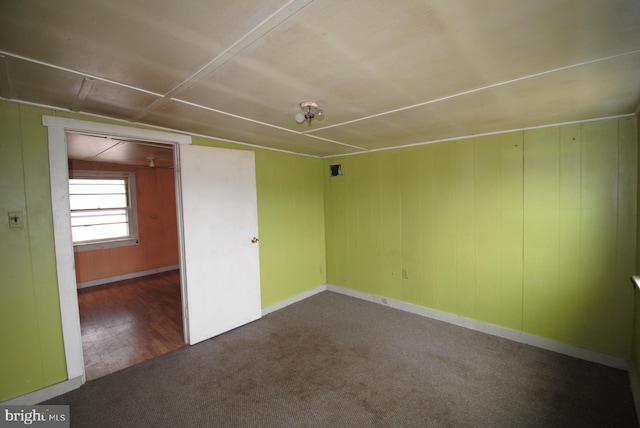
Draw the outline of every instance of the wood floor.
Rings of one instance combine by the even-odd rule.
[[[82,289],[79,289],[78,295],[84,357],[87,380],[95,379],[171,351],[184,345],[180,281],[179,270]]]

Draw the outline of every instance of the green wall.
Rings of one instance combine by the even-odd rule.
[[[56,277],[56,264],[54,250],[46,130],[41,126],[33,126],[42,120],[34,108],[21,108],[16,104],[0,102],[0,243],[0,290],[0,401],[52,384],[66,380],[66,371]],[[9,211],[21,211],[24,215],[24,227],[20,229],[9,229],[8,215]]]
[[[46,127],[42,127],[42,115],[60,116],[119,124],[123,123],[0,101],[0,243],[1,298],[0,304],[0,401],[8,399],[66,380],[66,371],[59,304],[53,236]],[[322,285],[326,282],[324,238],[322,160],[266,150],[255,150],[260,241],[261,289],[263,307]],[[20,230],[9,230],[8,211],[22,211],[25,215],[25,227]],[[193,144],[242,149],[246,147],[193,136]]]
[[[626,359],[631,355],[634,295],[628,279],[636,270],[637,155],[637,118],[625,118],[490,136],[323,160],[264,150],[255,150],[259,214],[262,302],[263,308],[326,283],[330,283],[538,335]],[[56,281],[46,130],[41,124],[42,114],[96,120],[78,115],[0,101],[0,179],[2,214],[0,221],[2,296],[0,300],[0,401],[65,380],[66,373]],[[26,226],[18,231],[8,229],[8,211],[23,211]],[[193,136],[194,144],[242,149],[246,147]],[[343,176],[328,177],[328,164],[342,163]]]
[[[634,286],[635,295],[634,298],[635,305],[634,316],[633,349],[632,362],[637,376],[640,376],[640,372],[637,371],[640,367],[640,291]],[[635,274],[640,276],[640,218],[637,222],[636,239],[636,265]],[[636,409],[640,410],[640,397],[634,397],[636,402]],[[638,186],[638,211],[640,211],[640,186]],[[638,147],[640,147],[640,129],[637,135],[638,141]],[[636,378],[636,385],[640,385],[640,378]],[[640,151],[639,149],[638,158],[638,163],[640,166]],[[639,172],[638,180],[640,183],[640,170]]]
[[[260,255],[262,294],[262,302],[264,307],[326,284],[326,267],[322,167],[321,159],[289,155],[274,151],[263,151],[256,156],[258,204],[259,210]]]
[[[256,171],[260,249],[261,295],[263,308],[291,297],[325,284],[326,280],[324,229],[322,163],[320,159],[267,150],[254,149],[256,156]],[[201,137],[192,137],[192,144],[238,149],[246,149],[245,147]]]
[[[636,237],[637,118],[623,118],[451,141],[403,149],[327,159],[324,166],[341,163],[343,176],[325,178],[325,210],[328,283],[398,300],[529,333],[622,358],[630,358],[633,316],[633,293],[628,281],[636,267]]]

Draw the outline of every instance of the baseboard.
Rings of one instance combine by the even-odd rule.
[[[84,383],[82,377],[79,377],[56,384],[4,401],[0,402],[0,404],[7,405],[32,405],[37,404],[55,397],[78,388]],[[324,284],[323,285],[315,288],[269,306],[262,309],[263,316],[269,313],[273,312],[327,290]],[[177,269],[179,266],[155,269],[151,271],[146,271],[140,275],[131,276],[123,279],[133,278],[144,275]],[[88,286],[99,285],[93,284]]]
[[[376,303],[415,314],[485,333],[548,350],[569,356],[623,370],[629,371],[629,363],[624,359],[593,351],[526,333],[516,330],[494,325],[444,312],[383,297],[346,288],[334,285],[327,284],[327,290]]]
[[[262,309],[262,316],[276,311],[325,291],[329,291],[368,301],[440,321],[537,347],[573,357],[619,369],[629,371],[630,382],[636,410],[640,420],[640,384],[635,365],[629,363],[623,359],[592,351],[537,336],[440,311],[334,285],[326,284],[276,303]],[[77,377],[0,403],[4,405],[33,405],[73,390],[79,388],[83,382],[82,377]]]
[[[82,376],[52,385],[17,397],[1,402],[2,405],[34,405],[50,399],[79,388],[83,383],[83,377]]]
[[[301,301],[327,290],[326,284],[313,289],[299,294],[292,297],[276,303],[272,305],[266,307],[262,309],[262,317],[268,314],[276,311],[290,305]]]
[[[172,266],[167,266],[141,271],[124,274],[110,277],[81,282],[76,284],[78,289],[101,285],[114,282],[131,279],[163,272],[179,269],[179,265],[170,265]]]

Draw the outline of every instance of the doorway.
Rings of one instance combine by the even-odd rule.
[[[178,230],[173,146],[154,142],[67,132],[66,137],[70,187],[71,222],[83,352],[87,380],[92,380],[171,351],[185,345],[180,286]]]
[[[57,391],[71,390],[79,387],[85,379],[70,217],[68,172],[65,136],[68,131],[92,135],[111,135],[130,140],[154,141],[173,145],[176,162],[175,182],[179,241],[181,287],[185,341],[191,345],[261,317],[255,153],[249,150],[235,150],[191,145],[191,136],[146,129],[43,115],[43,125],[47,128],[55,254],[63,339],[68,379],[62,384],[57,384]]]

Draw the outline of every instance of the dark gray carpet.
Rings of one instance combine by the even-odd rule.
[[[72,427],[471,427],[633,427],[638,425],[626,372],[568,357],[330,292],[325,292],[264,317],[260,320],[192,347],[185,347],[127,369],[87,383],[81,388],[51,400],[47,404],[70,404]]]

